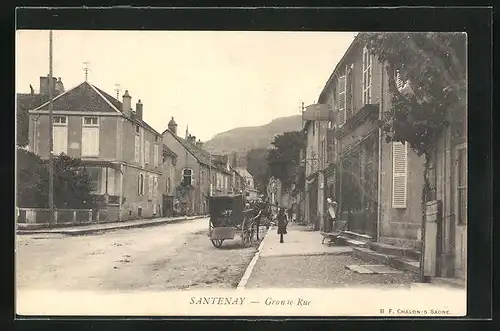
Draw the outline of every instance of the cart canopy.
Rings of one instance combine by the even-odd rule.
[[[221,196],[209,197],[209,206],[210,218],[214,227],[225,226],[233,226],[241,222],[243,218],[244,200],[242,195],[234,195],[230,196]]]

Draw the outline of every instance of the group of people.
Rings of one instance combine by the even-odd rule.
[[[279,207],[277,202],[273,205],[268,202],[255,202],[249,205],[251,207],[256,210],[256,214],[255,218],[259,227],[262,219],[264,218],[277,225],[277,232],[280,237],[280,243],[284,243],[284,235],[287,234],[287,228],[288,224],[295,221],[296,215],[291,207],[289,208]],[[328,198],[326,206],[328,219],[333,223],[336,221],[336,216],[337,202],[332,198]]]
[[[284,234],[287,234],[287,227],[288,223],[293,221],[294,215],[292,208],[288,208],[280,207],[277,202],[273,205],[268,202],[258,201],[253,202],[247,202],[246,207],[254,209],[255,213],[254,220],[258,229],[260,225],[263,218],[267,219],[268,223],[266,225],[267,228],[271,223],[276,224],[278,228],[277,231],[280,236],[280,243],[284,243]]]

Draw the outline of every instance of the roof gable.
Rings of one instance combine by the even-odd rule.
[[[135,123],[151,131],[155,134],[159,135],[158,132],[144,121],[137,118],[133,112],[131,117],[122,112],[122,102],[95,86],[86,82],[84,82],[79,85],[53,99],[53,109],[57,111],[92,112],[100,112],[119,113],[126,118]],[[35,110],[48,110],[48,106],[49,102],[47,101]]]
[[[88,112],[104,112],[115,113],[120,111],[107,100],[100,95],[96,88],[95,88],[87,82],[83,82],[83,83],[66,92],[61,94],[53,99],[53,109],[57,111]],[[37,108],[37,110],[48,110],[48,101],[46,103]]]

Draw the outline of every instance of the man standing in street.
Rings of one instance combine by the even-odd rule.
[[[330,231],[334,231],[334,228],[336,220],[336,214],[337,202],[335,201],[331,198],[327,198],[327,206],[328,210],[329,220],[331,223]]]

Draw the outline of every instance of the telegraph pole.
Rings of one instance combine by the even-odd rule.
[[[49,114],[49,193],[49,215],[50,213],[49,224],[52,226],[54,223],[54,173],[53,140],[53,91],[54,87],[53,80],[53,32],[51,29],[49,32],[49,82],[48,86],[49,100],[48,110]]]

